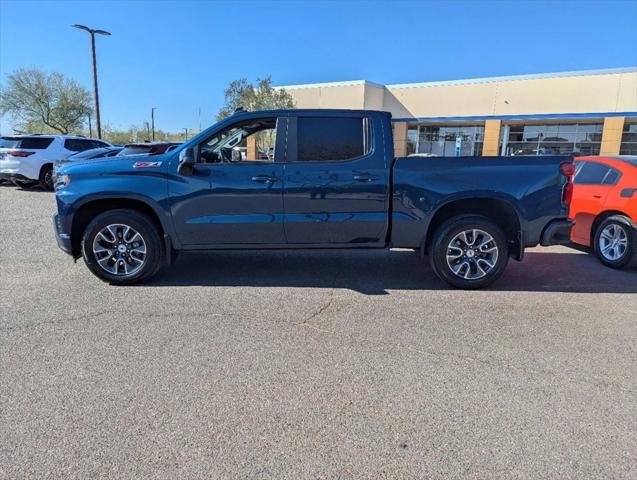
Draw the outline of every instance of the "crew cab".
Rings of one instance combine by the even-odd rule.
[[[342,110],[293,110],[240,112],[212,126],[171,152],[152,157],[115,157],[97,162],[75,163],[61,168],[57,177],[56,194],[58,211],[53,220],[58,246],[76,259],[83,257],[88,268],[101,279],[116,284],[131,284],[149,279],[162,265],[172,263],[180,251],[235,249],[278,249],[409,248],[417,251],[416,259],[428,256],[434,272],[445,282],[460,288],[480,288],[500,277],[510,257],[521,261],[526,247],[568,243],[572,224],[567,215],[574,168],[572,157],[554,156],[504,157],[394,157],[391,115],[387,112]]]

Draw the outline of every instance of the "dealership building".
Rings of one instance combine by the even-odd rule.
[[[637,67],[628,68],[512,76],[388,85],[383,85],[364,80],[283,86],[294,98],[297,108],[337,108],[382,110],[391,112],[393,117],[395,151],[397,156],[412,154],[447,156],[539,155],[576,153],[598,155],[637,154]]]

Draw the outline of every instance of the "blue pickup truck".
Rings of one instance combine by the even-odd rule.
[[[500,277],[510,257],[521,261],[526,247],[567,243],[572,224],[567,215],[573,168],[571,157],[545,156],[511,157],[395,158],[390,114],[385,112],[341,110],[292,110],[239,112],[209,128],[171,152],[153,157],[133,156],[78,162],[61,168],[56,179],[57,213],[53,220],[58,246],[76,259],[81,257],[96,276],[114,284],[131,284],[147,280],[165,264],[173,263],[179,251],[226,249],[279,249],[408,248],[416,250],[415,262],[428,255],[433,270],[443,281],[460,288],[482,288]]]

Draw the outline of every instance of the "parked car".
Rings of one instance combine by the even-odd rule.
[[[165,153],[172,150],[182,144],[179,142],[143,142],[139,143],[134,143],[126,144],[122,150],[117,154],[118,156],[137,155],[156,155]]]
[[[374,111],[326,110],[296,110],[239,112],[204,131],[173,151],[146,159],[133,156],[62,166],[58,176],[56,196],[58,211],[53,220],[58,246],[75,258],[83,257],[88,268],[98,277],[114,284],[130,284],[149,279],[163,264],[172,262],[177,252],[186,250],[292,248],[411,248],[429,256],[435,274],[457,288],[480,288],[499,278],[510,257],[520,260],[528,246],[568,243],[572,224],[567,215],[574,165],[571,157],[541,156],[516,159],[510,157],[394,158],[390,113]],[[251,136],[265,131],[272,134],[274,153],[272,160],[245,158],[232,149]]]
[[[84,161],[111,157],[116,155],[124,148],[120,146],[110,146],[104,147],[94,148],[80,152],[74,154],[65,159],[54,160],[53,176],[55,180],[58,169],[63,165],[69,162]]]
[[[3,136],[0,148],[0,179],[9,180],[18,185],[23,186],[38,183],[44,188],[53,190],[53,163],[57,160],[64,159],[78,152],[99,147],[107,147],[111,145],[102,140],[77,136],[61,135],[21,135],[17,136]]]
[[[601,262],[610,267],[619,268],[626,266],[637,260],[637,156],[577,157],[571,212],[571,217],[576,222],[571,234],[572,242],[592,249]]]

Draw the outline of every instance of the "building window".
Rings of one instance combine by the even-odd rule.
[[[564,155],[576,153],[584,155],[598,155],[600,151],[602,132],[602,123],[597,124],[567,124],[545,125],[505,125],[502,129],[502,151],[504,155]]]
[[[408,154],[412,153],[417,154],[435,156],[481,156],[483,143],[484,127],[475,125],[447,126],[420,125],[417,127],[411,127],[408,129]],[[413,148],[413,152],[409,151],[409,147]]]
[[[407,155],[413,154],[417,152],[418,134],[418,126],[409,126],[407,132]]]
[[[624,125],[621,143],[620,148],[620,155],[637,155],[637,123],[625,123]]]

